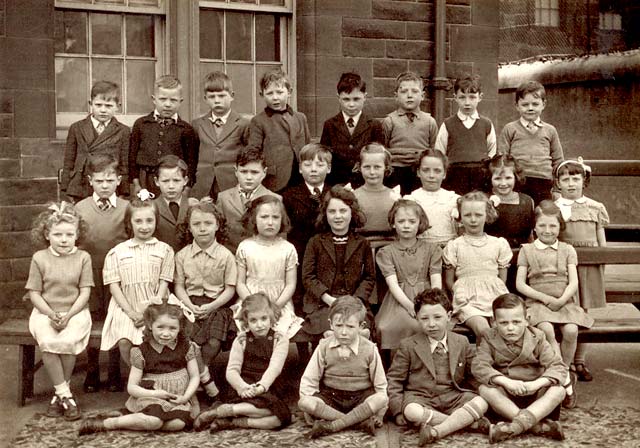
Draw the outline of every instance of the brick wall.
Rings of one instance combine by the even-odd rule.
[[[411,70],[428,79],[433,77],[434,61],[435,4],[430,1],[345,0],[307,0],[298,3],[297,19],[298,37],[298,104],[300,109],[307,114],[313,135],[320,135],[324,120],[337,113],[336,86],[341,72],[356,71],[366,80],[369,98],[366,109],[376,117],[382,117],[394,109],[394,79],[402,71]],[[485,98],[479,109],[494,120],[497,116],[497,68],[499,7],[498,0],[448,0],[446,8],[447,38],[446,71],[450,79],[471,72],[480,74],[483,80]],[[430,99],[426,97],[422,109],[431,112],[432,106]]]

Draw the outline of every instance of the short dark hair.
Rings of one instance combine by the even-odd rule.
[[[90,176],[96,173],[105,172],[103,171],[112,170],[118,175],[120,174],[119,169],[119,163],[117,159],[111,154],[104,154],[100,153],[89,157],[87,165],[87,174]]]
[[[526,316],[526,309],[524,300],[519,296],[515,294],[511,293],[506,293],[499,296],[493,301],[492,306],[493,316],[495,317],[497,309],[513,309],[521,306]]]
[[[469,93],[482,93],[482,88],[479,75],[466,74],[462,77],[457,79],[454,84],[454,94],[457,94],[458,92]]]
[[[447,312],[452,311],[452,305],[450,300],[446,292],[439,288],[434,288],[430,289],[427,289],[418,294],[414,299],[414,309],[417,314],[424,305],[441,305]]]
[[[515,95],[515,102],[517,103],[519,100],[524,98],[527,94],[531,94],[535,97],[539,98],[544,101],[546,101],[546,94],[544,86],[540,83],[536,81],[527,81],[522,83],[517,87]]]
[[[181,173],[183,177],[187,177],[188,168],[185,162],[176,155],[166,155],[160,158],[158,165],[156,169],[156,178],[159,177],[160,169],[172,169],[179,168]]]
[[[160,304],[151,304],[143,311],[143,318],[145,325],[143,332],[144,340],[150,340],[152,337],[152,333],[151,328],[153,323],[162,315],[166,315],[174,319],[178,320],[180,326],[178,334],[178,339],[185,338],[185,318],[182,309],[177,305],[170,304],[164,301]]]
[[[423,159],[428,157],[440,159],[442,163],[446,174],[449,164],[448,157],[444,153],[439,150],[428,148],[420,154],[415,167],[416,173],[420,169],[421,163]]]
[[[236,158],[236,167],[241,167],[253,162],[259,162],[265,169],[266,167],[265,159],[263,153],[260,149],[248,147],[241,150],[238,154]]]
[[[514,174],[515,180],[514,191],[518,191],[525,182],[525,176],[522,168],[516,159],[511,154],[496,154],[495,156],[487,160],[486,165],[487,176],[485,180],[485,188],[487,192],[492,192],[492,183],[491,179],[494,173],[498,172],[498,173],[502,172],[505,168],[511,168]]]
[[[125,229],[127,234],[129,238],[133,238],[133,231],[131,223],[131,218],[133,213],[136,209],[149,208],[153,210],[155,217],[156,222],[154,231],[153,235],[155,235],[158,229],[159,213],[157,206],[152,199],[148,199],[142,200],[136,197],[129,202],[125,210],[124,221]]]
[[[242,217],[242,222],[245,232],[251,235],[258,235],[257,223],[256,219],[259,207],[266,204],[275,204],[280,208],[281,216],[281,225],[279,233],[286,234],[291,230],[291,224],[287,213],[283,203],[278,197],[271,194],[265,194],[267,195],[259,196],[250,202],[247,210]]]
[[[537,223],[538,218],[542,216],[551,216],[555,217],[558,221],[560,226],[560,230],[564,230],[566,227],[566,223],[562,215],[560,208],[551,200],[542,200],[534,210],[535,220]]]
[[[429,221],[427,216],[424,210],[420,204],[416,201],[412,199],[406,199],[402,198],[395,201],[393,205],[388,214],[388,220],[390,227],[394,228],[393,227],[396,215],[399,209],[404,208],[409,208],[415,211],[419,219],[418,231],[418,235],[423,233],[430,228]]]
[[[280,308],[276,304],[272,302],[266,294],[262,292],[257,292],[246,297],[242,302],[240,306],[240,313],[239,320],[246,326],[248,326],[248,313],[265,309],[270,317],[272,326],[277,322],[280,316],[281,312]]]
[[[351,220],[349,226],[350,230],[362,228],[366,222],[366,217],[359,204],[353,192],[339,185],[333,187],[323,196],[316,224],[318,231],[323,232],[329,232],[331,229],[326,218],[326,213],[330,199],[339,199],[351,208]]]
[[[233,91],[232,81],[226,73],[219,71],[214,71],[207,74],[204,79],[204,93],[211,92],[228,91],[226,92],[232,93]]]
[[[209,198],[202,198],[199,202],[189,206],[187,212],[185,221],[177,225],[177,233],[184,246],[193,243],[193,236],[190,230],[190,220],[194,211],[198,211],[202,213],[208,213],[214,215],[218,228],[215,237],[218,244],[226,240],[226,221],[224,215],[213,201]]]
[[[366,93],[366,83],[359,74],[352,72],[348,72],[342,74],[337,85],[337,90],[338,94],[343,93],[349,93],[358,88],[361,92]]]
[[[585,189],[589,185],[591,176],[591,172],[587,170],[582,162],[575,160],[565,160],[556,167],[554,175],[554,181],[556,184],[560,176],[566,174],[573,175],[580,174],[583,178],[583,186]]]
[[[102,80],[96,82],[92,87],[90,94],[90,97],[92,101],[99,95],[103,97],[108,100],[115,100],[116,104],[120,104],[120,89],[117,83]]]
[[[270,84],[274,83],[279,84],[283,84],[288,90],[291,89],[291,82],[286,73],[282,69],[278,68],[264,73],[260,80],[259,84],[261,93],[265,91]]]
[[[345,320],[352,316],[356,316],[360,324],[365,320],[366,312],[366,308],[360,299],[350,295],[344,295],[337,298],[332,304],[329,309],[329,319],[331,322],[336,315],[341,315],[343,320]]]

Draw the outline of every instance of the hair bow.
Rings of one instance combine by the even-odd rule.
[[[401,197],[402,200],[414,202],[419,204],[415,197],[414,197],[410,195],[405,195]]]
[[[141,189],[137,194],[137,197],[142,201],[144,201],[155,198],[155,194],[145,189]]]
[[[214,204],[213,198],[212,198],[209,196],[203,196],[199,201],[200,204]]]
[[[76,218],[73,214],[68,211],[64,211],[69,207],[73,207],[71,203],[63,201],[59,204],[55,203],[49,205],[47,209],[53,212],[52,214],[56,219],[60,219],[62,216],[75,219]]]
[[[169,297],[167,301],[168,304],[175,305],[181,308],[184,315],[187,320],[192,323],[195,322],[195,316],[192,310],[191,310],[180,300],[173,294],[169,294]]]
[[[575,160],[571,159],[568,159],[560,163],[556,169],[556,172],[558,172],[560,168],[568,164],[572,163],[580,165],[584,170],[585,172],[590,174],[592,171],[591,166],[585,164],[582,156],[578,156]]]

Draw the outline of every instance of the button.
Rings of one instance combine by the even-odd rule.
[[[162,151],[158,150],[157,153],[159,155],[163,154],[162,153]]]
[[[158,141],[157,145],[160,146],[162,146],[162,141]]]
[[[159,131],[159,136],[163,136],[164,134],[164,132],[163,131]]]
[[[349,149],[353,149],[354,147],[354,146],[350,144],[349,147]]]

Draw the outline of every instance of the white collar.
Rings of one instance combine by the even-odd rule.
[[[442,340],[435,340],[429,337],[427,337],[430,345],[430,350],[432,354],[436,349],[438,345],[438,343],[442,343],[444,348],[445,352],[448,352],[447,336],[445,331],[445,335]]]
[[[115,192],[108,198],[107,199],[112,207],[116,207],[117,200],[117,196]],[[92,197],[96,204],[98,204],[100,199],[100,197],[94,192],[92,196]]]
[[[587,199],[585,196],[583,196],[575,200],[562,197],[555,201],[556,204],[560,209],[563,218],[566,222],[571,216],[571,209],[573,204],[576,203],[581,204],[586,203]]]
[[[98,125],[103,122],[101,122],[93,117],[94,116],[90,116],[94,129],[97,129]],[[109,120],[103,123],[106,130],[111,120],[110,118]]]
[[[51,254],[57,257],[59,257],[63,256],[63,255],[57,252],[50,246],[49,245],[49,250]],[[67,255],[70,255],[75,253],[78,249],[75,245],[71,250],[69,254],[65,254]]]
[[[174,202],[180,206],[182,199],[182,193],[177,199],[173,200],[167,200],[166,198],[162,197],[162,198],[165,202],[168,205],[173,202]]]
[[[320,190],[321,194],[324,188],[324,183],[323,183],[320,185],[315,187],[310,185],[310,184],[305,181],[305,184],[311,194],[314,194],[314,188],[318,188]]]
[[[203,252],[213,257],[216,247],[219,245],[215,239],[212,244],[206,248],[204,248],[200,247],[194,240],[191,244],[191,253],[194,255]]]
[[[528,128],[528,126],[531,122],[532,123],[538,127],[542,127],[542,121],[539,116],[534,122],[533,120],[533,122],[525,120],[524,118],[520,117],[520,123],[521,123],[523,127]]]
[[[174,123],[177,123],[178,121],[178,113],[176,112],[170,117],[169,118],[173,119]],[[155,119],[158,120],[156,119],[160,118],[160,115],[157,110],[154,110],[153,114]]]
[[[216,120],[219,119],[223,122],[223,126],[227,121],[231,112],[231,109],[229,109],[226,114],[225,114],[222,116],[216,116],[212,111],[208,119],[212,122],[215,123]]]
[[[354,122],[354,130],[357,125],[362,114],[362,111],[359,112],[359,113],[352,117],[349,116],[343,112],[342,113],[345,124],[346,126],[346,124],[350,117],[351,118],[352,118]]]
[[[353,343],[348,346],[347,346],[356,356],[358,355],[359,345],[360,336],[358,335]],[[337,339],[334,334],[331,339],[328,345],[330,349],[331,348],[336,348],[341,346],[341,345]]]
[[[549,245],[545,243],[544,243],[538,239],[536,239],[533,244],[534,244],[535,248],[542,250],[549,248],[551,248],[555,250],[558,250],[558,245],[559,243],[557,239],[556,240],[553,244]]]
[[[476,109],[476,111],[470,115],[466,115],[464,114],[460,111],[457,112],[457,117],[463,122],[470,120],[476,121],[475,120],[479,119],[479,114]]]
[[[158,344],[152,336],[149,341],[149,345],[159,354],[163,354],[162,353],[165,347],[169,347],[171,350],[175,350],[176,346],[177,346],[178,340],[176,339],[169,343],[165,345]]]
[[[145,241],[138,241],[133,237],[128,240],[125,241],[125,245],[129,247],[133,247],[138,246],[149,244],[154,244],[158,242],[157,238],[156,237],[152,237],[149,239]]]

